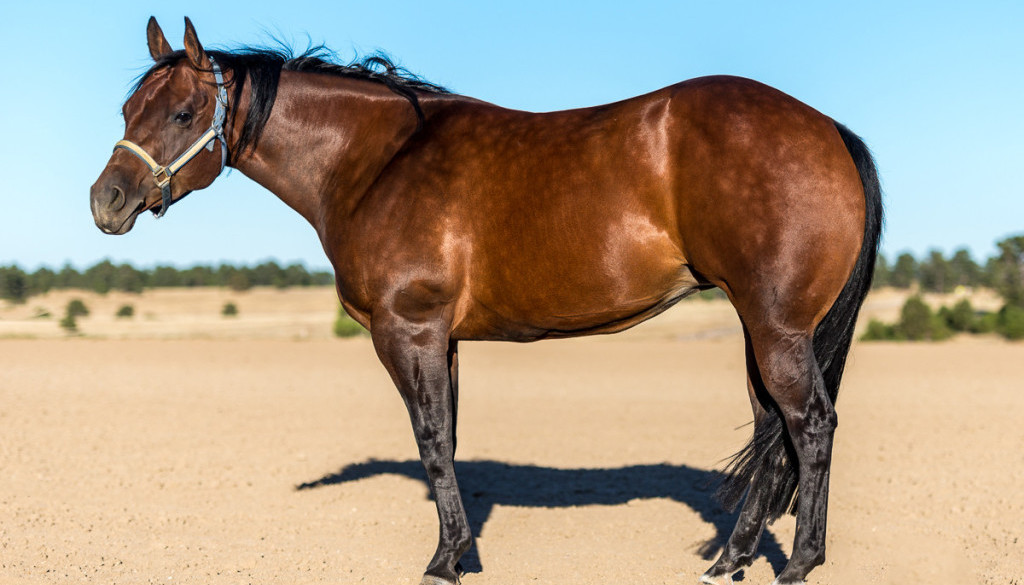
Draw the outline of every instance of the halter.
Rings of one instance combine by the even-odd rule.
[[[227,101],[227,94],[224,84],[222,72],[211,55],[210,60],[217,87],[216,106],[211,127],[180,155],[166,166],[161,166],[140,146],[128,140],[120,140],[114,147],[115,151],[119,148],[129,151],[149,167],[157,186],[161,189],[162,197],[161,208],[153,213],[157,218],[162,217],[173,202],[171,198],[171,178],[179,171],[204,148],[212,152],[214,140],[219,140],[221,147],[221,168],[217,175],[225,169],[227,157],[227,148],[223,130],[226,115]]]

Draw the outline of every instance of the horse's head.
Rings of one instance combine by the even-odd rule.
[[[203,48],[189,19],[185,19],[184,51],[173,52],[155,19],[151,17],[147,30],[149,52],[156,62],[124,105],[125,135],[117,144],[107,165],[91,189],[91,207],[96,225],[107,234],[124,234],[130,230],[141,211],[152,210],[159,218],[171,204],[191,192],[209,186],[224,168],[227,150],[223,133],[227,102],[222,75],[216,63]]]

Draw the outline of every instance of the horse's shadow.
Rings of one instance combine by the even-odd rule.
[[[696,469],[683,465],[657,464],[605,469],[561,469],[528,465],[516,465],[486,460],[456,462],[456,469],[470,526],[474,536],[479,536],[495,505],[554,508],[593,505],[618,505],[637,499],[667,498],[688,506],[715,528],[715,535],[699,545],[696,552],[706,560],[711,560],[722,550],[735,522],[735,515],[723,511],[713,500],[712,488],[722,478],[719,472]],[[427,484],[424,469],[418,460],[395,461],[385,460],[371,460],[347,465],[337,472],[297,486],[296,490],[308,490],[386,474],[404,476]],[[777,574],[785,565],[786,557],[774,535],[765,530],[757,552],[766,558]],[[470,573],[482,571],[481,561],[475,547],[462,558],[463,568]],[[734,577],[741,581],[742,573]]]

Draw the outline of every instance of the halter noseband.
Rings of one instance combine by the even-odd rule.
[[[170,184],[172,176],[178,172],[204,148],[212,152],[214,140],[219,140],[221,147],[221,173],[226,166],[227,148],[223,130],[226,116],[227,94],[224,84],[222,72],[211,55],[210,60],[217,87],[216,106],[211,127],[180,155],[166,166],[161,166],[140,146],[128,140],[120,140],[114,147],[115,151],[119,148],[129,151],[141,160],[149,167],[157,186],[161,189],[162,201],[160,210],[154,213],[157,218],[162,217],[173,202],[171,198],[171,188]]]

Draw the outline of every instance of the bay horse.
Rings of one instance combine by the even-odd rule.
[[[126,234],[144,210],[160,215],[190,192],[209,186],[227,165],[237,169],[278,196],[313,225],[335,270],[337,291],[344,309],[370,332],[375,350],[406,404],[440,520],[439,543],[420,583],[424,585],[458,584],[461,558],[473,542],[454,471],[458,393],[458,341],[465,340],[529,341],[621,331],[649,319],[695,291],[715,287],[724,291],[740,316],[745,342],[748,392],[755,422],[752,439],[732,460],[718,495],[727,510],[743,503],[734,532],[701,582],[722,585],[753,560],[765,524],[789,511],[797,515],[793,553],[775,583],[800,583],[824,560],[828,482],[836,416],[834,405],[858,313],[871,281],[881,227],[881,195],[874,162],[864,143],[844,126],[780,91],[747,79],[723,76],[694,79],[615,104],[549,113],[519,112],[453,93],[417,78],[378,55],[347,66],[314,49],[296,57],[269,49],[206,51],[187,17],[183,50],[174,51],[152,17],[146,33],[153,63],[123,106],[126,132],[90,193],[95,224],[107,234]]]

